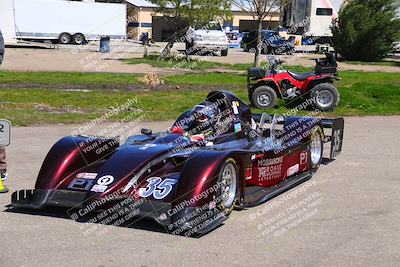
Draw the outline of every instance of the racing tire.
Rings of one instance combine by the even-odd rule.
[[[221,56],[225,57],[226,56],[228,55],[228,49],[223,49],[225,50],[221,50]]]
[[[228,158],[221,166],[218,178],[218,185],[222,186],[218,189],[217,198],[218,200],[216,204],[219,211],[223,213],[226,217],[230,214],[234,208],[237,201],[238,191],[239,178],[238,169],[236,162],[233,158]]]
[[[268,86],[264,85],[263,85],[254,89],[249,96],[251,104],[256,108],[260,109],[267,108],[271,108],[275,106],[276,105],[277,95],[274,89]]]
[[[323,129],[319,126],[315,126],[312,130],[310,136],[310,167],[311,171],[316,171],[319,167],[323,159],[323,144],[324,136]]]
[[[340,100],[340,96],[338,91],[337,89],[333,84],[329,83],[321,83],[314,86],[311,90],[311,98],[314,100],[313,103],[314,108],[319,110],[322,111],[331,111],[336,107],[338,106]]]
[[[75,34],[74,34],[72,38],[74,43],[78,45],[82,45],[83,44],[87,41],[86,40],[85,36],[81,33],[77,33]]]
[[[0,55],[0,66],[3,62],[3,55]]]
[[[60,34],[58,39],[60,44],[67,44],[71,43],[72,39],[71,35],[68,33],[65,32]]]

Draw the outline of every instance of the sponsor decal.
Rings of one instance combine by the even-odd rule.
[[[247,167],[245,170],[245,180],[249,180],[252,179],[252,169],[251,167]]]
[[[263,159],[258,161],[258,171],[259,175],[258,180],[259,182],[277,179],[281,177],[283,160],[283,156],[275,158]]]
[[[242,130],[240,121],[239,123],[235,123],[234,126],[234,131],[237,132],[241,131]]]
[[[239,114],[238,108],[239,106],[239,102],[237,101],[232,101],[232,106],[234,114]]]
[[[287,172],[287,176],[290,176],[298,172],[299,170],[299,164],[295,164],[297,165],[294,165],[288,168]]]
[[[283,156],[280,156],[280,157],[264,159],[258,161],[258,165],[259,167],[263,167],[276,164],[280,164],[283,163]]]
[[[101,177],[97,180],[97,184],[92,187],[91,191],[97,192],[97,193],[101,192],[105,192],[109,185],[114,181],[114,177],[110,175],[106,175]]]
[[[76,176],[76,178],[89,179],[91,180],[96,178],[97,174],[98,173],[88,173],[84,172],[82,173],[78,173]]]
[[[308,160],[307,153],[308,155],[307,151],[304,151],[300,153],[300,165],[303,165],[307,163]]]
[[[97,184],[93,186],[91,190],[92,191],[96,192],[97,193],[101,192],[105,192],[108,187],[103,185],[99,185]]]
[[[106,186],[110,184],[114,181],[114,177],[110,175],[106,175],[101,177],[97,180],[97,184],[99,185],[103,185]]]
[[[146,144],[138,149],[142,150],[146,150],[153,147],[158,146],[155,144]]]

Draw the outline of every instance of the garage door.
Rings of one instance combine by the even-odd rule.
[[[257,30],[257,21],[251,20],[240,20],[239,23],[239,31],[242,32],[248,32],[252,31]],[[277,30],[279,26],[279,22],[275,21],[272,21],[271,20],[269,29],[276,30]],[[267,29],[268,23],[268,21],[263,21],[263,29]]]

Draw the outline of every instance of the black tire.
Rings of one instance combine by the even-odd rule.
[[[2,64],[3,60],[3,55],[0,55],[0,66]]]
[[[86,40],[85,36],[81,33],[78,33],[74,34],[72,38],[73,38],[73,42],[76,44],[81,45],[85,43],[86,41]]]
[[[311,97],[314,101],[314,108],[319,110],[322,111],[331,111],[336,107],[338,106],[340,100],[340,96],[338,91],[337,89],[333,84],[329,83],[321,83],[314,86],[311,90]]]
[[[251,92],[249,97],[251,102],[253,106],[259,109],[267,108],[271,108],[275,106],[276,105],[277,95],[274,89],[270,87],[265,85],[261,85],[256,88]]]
[[[310,136],[310,167],[312,171],[316,171],[319,167],[322,162],[323,158],[323,144],[324,136],[323,129],[319,126],[315,126],[312,130]]]
[[[228,158],[221,166],[219,175],[218,179],[218,183],[222,185],[218,188],[217,199],[217,207],[220,212],[227,216],[231,213],[234,208],[237,201],[238,195],[239,176],[238,169],[236,162],[233,158]],[[228,198],[223,197],[224,188],[225,190],[223,179],[224,181],[224,173],[227,169],[234,174],[234,178],[232,178],[232,182],[235,185],[231,185],[230,193]]]
[[[221,56],[227,56],[228,54],[228,49],[223,49],[225,50],[221,50]]]
[[[71,35],[68,33],[64,33],[66,32],[62,33],[59,36],[59,43],[62,44],[67,44],[71,43],[72,39]]]

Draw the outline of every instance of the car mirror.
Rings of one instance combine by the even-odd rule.
[[[142,128],[141,130],[141,134],[148,135],[148,136],[152,135],[152,130],[150,129]]]

